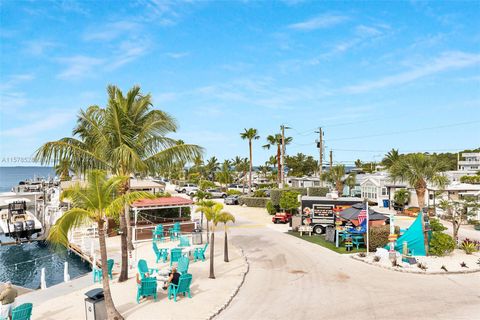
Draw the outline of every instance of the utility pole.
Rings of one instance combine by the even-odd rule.
[[[329,159],[329,165],[330,171],[332,170],[333,162],[333,152],[334,151],[330,150]]]
[[[281,125],[281,143],[282,141],[281,150],[281,166],[280,171],[281,169],[280,176],[280,187],[283,188],[284,186],[284,164],[285,146],[285,137],[284,133],[285,127],[284,125]]]
[[[319,133],[319,138],[317,146],[319,149],[319,172],[320,186],[323,187],[323,182],[321,178],[323,169],[323,132],[321,127],[319,127],[319,131],[315,133]]]

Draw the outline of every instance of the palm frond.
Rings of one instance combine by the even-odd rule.
[[[69,230],[82,225],[90,221],[95,220],[99,217],[95,217],[94,213],[80,208],[72,208],[64,213],[50,229],[49,234],[46,240],[55,245],[61,245],[66,247],[68,244],[68,234]]]

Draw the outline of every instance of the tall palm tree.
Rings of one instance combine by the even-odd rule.
[[[231,213],[225,212],[221,212],[216,218],[217,222],[223,223],[224,225],[224,260],[225,262],[229,262],[228,253],[228,247],[227,228],[227,223],[230,222],[235,222],[235,218]]]
[[[202,216],[202,224],[203,222],[203,216],[207,214],[205,213],[210,210],[217,202],[210,200],[204,199],[198,202],[197,203],[197,207],[195,211],[198,212],[200,212]],[[206,216],[207,228],[207,242],[209,242],[209,221],[211,221],[208,216]]]
[[[277,178],[279,183],[281,182],[281,173],[283,169],[281,165],[281,153],[282,139],[282,135],[280,134],[276,134],[274,135],[270,135],[266,136],[267,144],[263,145],[262,147],[266,149],[270,149],[270,147],[277,147],[277,152],[276,156],[277,162],[278,174]],[[291,143],[293,139],[292,137],[285,137],[285,145],[287,145]]]
[[[383,165],[388,169],[396,162],[400,159],[400,157],[399,150],[397,149],[392,148],[385,156],[385,157],[382,161]]]
[[[56,164],[63,160],[68,160],[74,169],[83,172],[89,169],[104,169],[113,175],[130,177],[134,174],[155,174],[160,168],[179,162],[187,162],[202,154],[203,149],[197,145],[187,144],[168,137],[169,133],[176,132],[178,126],[174,118],[161,110],[153,109],[150,94],[141,94],[139,86],[134,86],[125,97],[120,89],[112,85],[107,88],[108,98],[107,107],[91,106],[85,110],[81,110],[78,116],[77,124],[73,131],[73,137],[63,138],[57,141],[48,142],[38,149],[35,157],[43,164],[52,163]],[[121,243],[122,255],[122,266],[119,281],[125,281],[128,277],[128,250],[133,248],[131,223],[129,213],[129,206],[126,204],[124,211],[120,216]],[[118,188],[121,194],[128,193],[130,188],[129,179]]]
[[[362,168],[363,163],[362,162],[360,159],[357,159],[354,164],[355,164],[355,167],[358,168]]]
[[[102,264],[102,282],[104,293],[108,319],[124,319],[115,308],[110,289],[107,265],[107,253],[105,235],[105,225],[107,218],[116,216],[123,211],[124,206],[142,198],[153,198],[153,195],[145,192],[131,192],[121,195],[118,192],[118,187],[130,178],[119,176],[108,179],[105,172],[98,170],[94,170],[87,173],[87,184],[84,188],[79,184],[63,191],[61,197],[63,199],[68,198],[72,203],[72,208],[64,213],[51,228],[47,240],[54,244],[59,244],[64,246],[68,246],[68,231],[89,222],[97,223],[98,227],[99,245]]]
[[[252,146],[252,142],[253,140],[257,140],[261,137],[258,134],[257,129],[251,128],[247,129],[245,128],[243,133],[240,133],[240,137],[244,140],[248,140],[249,146],[249,155],[250,159],[249,166],[249,182],[248,186],[250,191],[252,187],[252,173],[253,165]]]
[[[210,243],[209,241],[210,247],[210,274],[208,278],[215,279],[214,268],[214,244],[215,228],[219,222],[218,217],[224,213],[223,208],[223,204],[219,203],[215,203],[213,206],[205,208],[205,213],[206,219],[213,223],[211,224]]]
[[[205,170],[208,177],[211,181],[214,181],[215,179],[215,173],[220,169],[220,165],[217,158],[214,156],[213,156],[209,159],[208,159],[205,165]]]
[[[390,175],[393,180],[400,180],[406,182],[415,189],[418,201],[418,206],[422,209],[425,205],[425,195],[428,183],[440,187],[444,187],[448,182],[448,178],[441,173],[446,170],[448,165],[440,161],[435,160],[433,157],[418,153],[416,154],[410,154],[400,157],[396,162],[392,164],[389,170]],[[428,253],[428,237],[425,236],[425,249]],[[422,219],[422,226],[425,233],[425,226],[424,219]]]

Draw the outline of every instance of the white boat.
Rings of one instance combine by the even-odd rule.
[[[24,238],[28,240],[42,231],[42,225],[38,219],[36,218],[34,214],[27,210],[27,206],[26,203],[30,200],[23,198],[19,198],[15,199],[10,199],[3,202],[8,206],[0,210],[0,232],[6,236],[14,239],[21,242]]]

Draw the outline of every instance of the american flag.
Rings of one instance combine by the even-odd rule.
[[[367,218],[367,214],[365,209],[361,210],[358,216],[358,219],[359,225],[363,223],[363,221]]]

